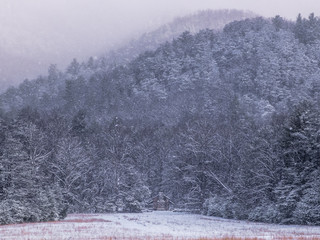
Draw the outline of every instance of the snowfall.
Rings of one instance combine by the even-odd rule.
[[[284,237],[295,239],[302,237],[305,239],[320,238],[320,227],[304,226],[290,226],[255,223],[244,221],[231,220],[194,214],[164,211],[158,211],[156,212],[134,213],[102,214],[72,214],[62,221],[42,223],[36,223],[5,225],[0,226],[0,239],[13,240],[27,239],[34,240],[52,239],[56,240],[63,239],[151,239],[198,239],[202,237],[210,238],[231,237],[246,238],[269,239],[278,239]]]

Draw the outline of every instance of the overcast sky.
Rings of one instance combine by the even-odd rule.
[[[278,14],[292,20],[301,12],[303,16],[307,16],[312,12],[320,16],[320,0],[0,0],[0,15],[5,16],[8,22],[12,22],[21,21],[22,26],[27,25],[32,32],[32,23],[37,30],[37,24],[47,25],[48,29],[53,31],[58,30],[70,34],[84,34],[91,33],[99,36],[109,32],[110,36],[110,42],[126,36],[130,36],[133,32],[142,31],[150,27],[165,21],[170,20],[176,16],[181,16],[187,13],[191,13],[203,9],[220,9],[224,8],[249,10],[267,17],[271,17]]]
[[[320,0],[0,0],[0,62],[4,51],[26,61],[32,59],[39,64],[39,71],[47,68],[48,62],[64,65],[58,62],[62,59],[66,62],[70,61],[71,56],[81,60],[89,55],[93,55],[107,48],[118,44],[123,40],[136,36],[163,23],[171,21],[175,17],[184,15],[205,9],[233,9],[248,10],[267,17],[272,17],[278,14],[288,19],[294,20],[300,12],[305,18],[313,11],[318,17],[320,13]],[[0,82],[1,80],[1,61],[0,63]]]

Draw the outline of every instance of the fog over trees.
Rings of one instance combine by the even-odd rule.
[[[233,9],[250,10],[262,16],[272,17],[278,14],[287,19],[294,20],[299,12],[306,17],[311,11],[319,15],[319,2],[315,0],[258,0],[223,0],[173,0],[131,0],[50,0],[46,1],[38,0],[0,0],[0,7],[0,93],[4,92],[9,86],[16,86],[26,79],[33,79],[40,75],[45,75],[50,64],[57,64],[60,69],[64,69],[73,58],[84,61],[91,56],[100,56],[104,53],[113,49],[125,46],[131,39],[138,38],[141,34],[148,33],[178,17],[184,16],[205,9]],[[164,35],[158,35],[157,43],[164,38]],[[183,31],[193,30],[187,28]]]
[[[147,207],[151,197],[163,192],[172,200],[173,207],[185,211],[228,218],[286,224],[320,225],[320,192],[319,188],[320,132],[320,70],[320,19],[311,13],[307,19],[297,15],[297,21],[289,21],[279,16],[268,19],[260,17],[230,22],[221,30],[204,29],[192,32],[186,31],[159,46],[153,46],[147,51],[139,52],[138,40],[126,47],[98,58],[90,58],[82,63],[74,59],[64,71],[51,64],[46,76],[24,81],[19,87],[9,89],[0,96],[0,223],[49,220],[63,218],[68,213],[140,212]],[[189,16],[194,21],[206,19],[208,12],[204,11],[196,18]],[[140,39],[145,46],[148,38],[153,43],[152,36],[145,36]],[[210,14],[228,14],[222,11]],[[157,39],[160,34],[155,32]]]
[[[153,17],[151,22],[143,20],[148,17],[144,10],[138,17],[136,12],[130,11],[128,6],[119,8],[119,3],[112,5],[109,0],[104,3],[98,0],[93,0],[88,7],[86,1],[76,0],[65,1],[61,6],[61,0],[50,2],[43,2],[36,0],[31,0],[24,2],[17,0],[6,1],[5,8],[0,8],[0,27],[1,31],[0,48],[0,93],[4,92],[8,87],[17,85],[26,79],[33,79],[40,75],[45,75],[50,64],[57,64],[59,68],[64,69],[74,57],[83,61],[91,56],[98,57],[116,49],[118,57],[111,56],[118,61],[127,61],[137,57],[139,53],[148,50],[155,50],[160,44],[179,36],[183,31],[191,31],[196,32],[204,28],[220,29],[229,22],[255,16],[253,13],[240,11],[224,12],[224,14],[211,14],[209,10],[206,20],[198,14],[192,14],[194,19],[189,16],[177,18],[172,22],[173,16],[167,17]],[[135,50],[135,54],[131,55],[125,49],[129,47]],[[116,16],[111,10],[121,13]]]

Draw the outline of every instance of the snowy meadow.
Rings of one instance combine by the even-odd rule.
[[[56,222],[5,225],[0,227],[0,240],[19,240],[28,239],[32,240],[49,239],[140,239],[158,239],[179,240],[200,239],[204,240],[219,239],[233,239],[231,240],[245,239],[320,239],[320,227],[300,226],[294,225],[290,226],[256,223],[245,221],[230,220],[193,214],[161,211],[157,212],[133,213],[109,214],[71,214],[64,220]]]

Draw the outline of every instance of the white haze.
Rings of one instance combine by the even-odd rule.
[[[151,30],[164,23],[171,21],[174,17],[184,15],[204,9],[220,9],[224,8],[249,10],[270,18],[278,14],[286,18],[294,20],[299,12],[305,17],[312,12],[319,16],[320,1],[316,0],[193,0],[0,0],[0,83],[2,83],[2,89],[7,86],[21,81],[25,78],[33,78],[40,74],[45,74],[50,63],[56,63],[62,70],[74,57],[81,61],[92,55],[97,55],[110,49],[119,46],[126,41],[146,31]]]

